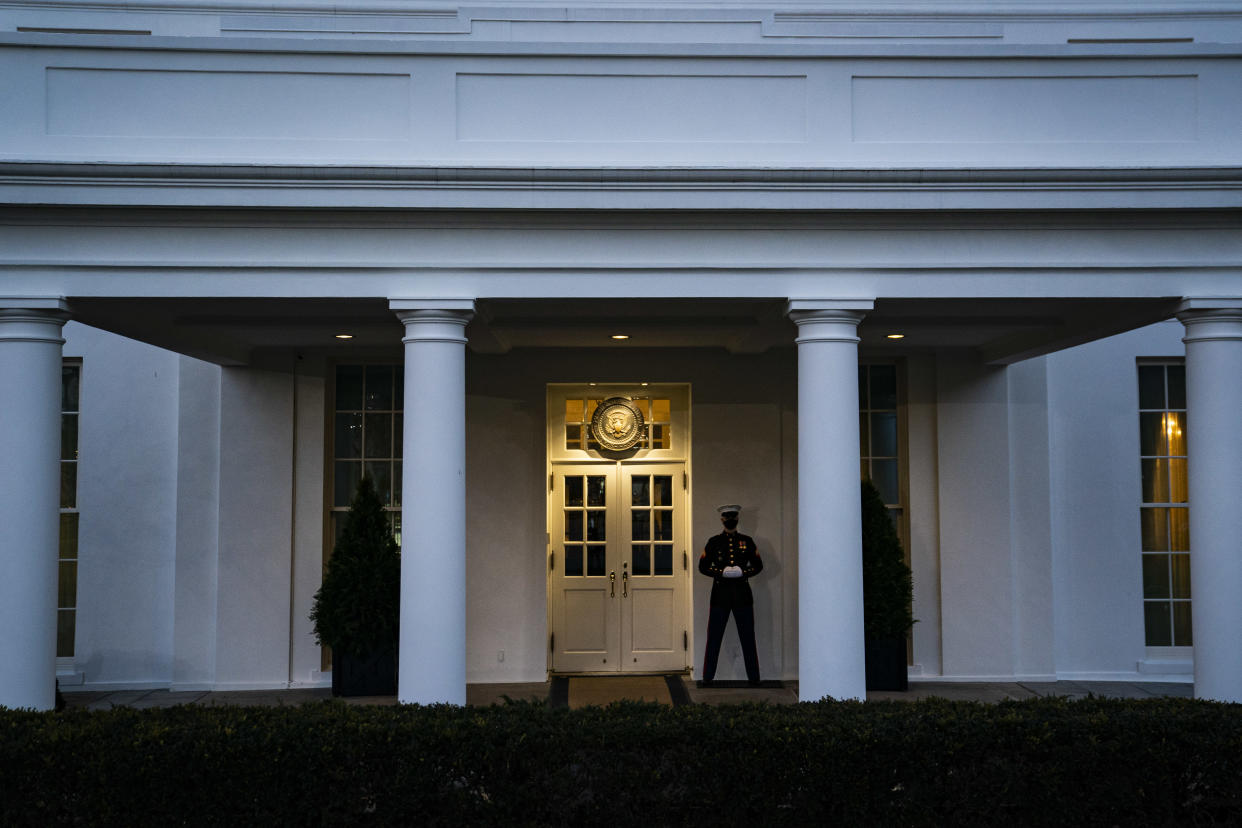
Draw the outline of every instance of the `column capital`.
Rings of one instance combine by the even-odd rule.
[[[814,342],[858,342],[857,326],[874,306],[874,300],[842,299],[790,299],[786,306],[786,314],[800,328],[795,343],[801,345]]]
[[[419,342],[442,342],[463,343],[467,341],[464,330],[474,314],[474,301],[470,299],[389,299],[389,306],[405,326],[404,343]]]
[[[0,296],[0,341],[19,342],[48,342],[62,345],[64,341],[60,334],[60,330],[70,317],[69,307],[64,297]]]
[[[1178,308],[1176,315],[1186,328],[1185,342],[1191,342],[1215,340],[1242,340],[1242,298],[1228,297],[1185,298]]]

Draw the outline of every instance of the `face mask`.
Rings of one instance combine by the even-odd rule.
[[[738,524],[738,519],[733,518],[723,520],[723,524],[727,529],[732,530],[736,528]]]

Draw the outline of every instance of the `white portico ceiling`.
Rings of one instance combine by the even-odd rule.
[[[283,369],[302,357],[401,359],[401,326],[384,299],[89,298],[71,301],[76,320],[195,357],[224,365],[251,365]],[[796,328],[784,317],[784,299],[583,299],[479,300],[467,334],[472,352],[493,354],[528,348],[721,348],[733,353],[758,353],[773,347],[793,346]],[[889,355],[950,348],[974,350],[989,362],[1009,363],[1167,318],[1176,306],[1176,299],[1014,299],[879,299],[859,328],[862,351]]]

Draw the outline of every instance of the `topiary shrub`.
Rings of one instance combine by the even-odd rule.
[[[864,625],[866,636],[874,638],[904,637],[914,622],[912,614],[912,576],[910,568],[905,562],[903,549],[890,515],[878,490],[870,480],[863,480],[861,486],[863,578],[864,602]]]
[[[400,556],[382,503],[370,477],[364,475],[360,481],[320,588],[315,595],[310,615],[317,643],[332,648],[334,659],[334,691],[338,689],[339,671],[346,659],[369,660],[379,655],[395,657],[398,642],[400,605]]]
[[[890,515],[877,488],[868,480],[863,480],[861,491],[865,650],[866,654],[866,687],[870,690],[906,690],[908,686],[908,673],[906,661],[906,634],[914,622],[912,615],[912,576]]]

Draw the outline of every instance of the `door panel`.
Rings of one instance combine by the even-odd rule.
[[[688,594],[688,577],[685,567],[685,500],[683,467],[679,464],[621,466],[621,489],[624,515],[620,526],[625,558],[622,562],[622,574],[627,580],[622,612],[622,669],[636,671],[681,670],[687,666],[685,607]]]
[[[617,612],[615,568],[610,568],[609,541],[614,535],[609,507],[615,500],[615,471],[609,466],[588,466],[561,467],[555,474],[549,516],[553,552],[551,582],[553,633],[553,668],[562,671],[598,671],[619,669],[619,617]]]
[[[680,463],[643,464],[605,463],[557,466],[554,472],[549,514],[552,561],[550,579],[553,630],[552,667],[557,672],[602,672],[683,670],[688,664],[686,617],[689,584],[685,564],[685,529],[683,467]]]
[[[631,644],[633,653],[645,655],[657,653],[664,653],[680,648],[680,628],[675,633],[673,629],[677,617],[674,590],[670,588],[647,587],[635,590],[632,596],[633,611],[630,615]]]

